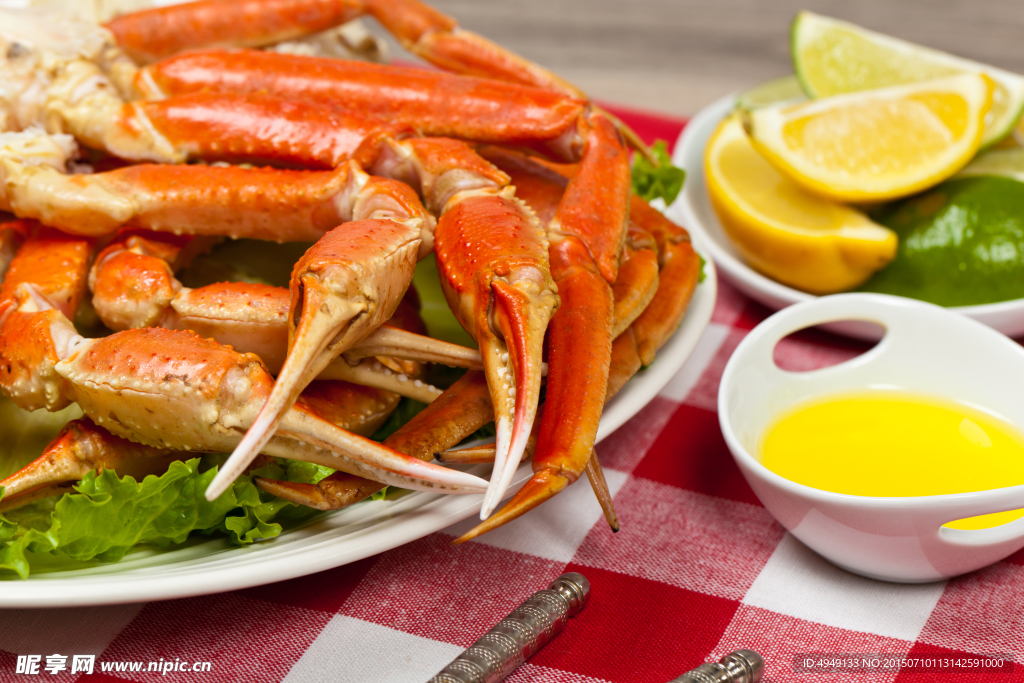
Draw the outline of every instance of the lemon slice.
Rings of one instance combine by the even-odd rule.
[[[833,293],[858,286],[895,257],[897,242],[895,233],[873,222],[857,211],[810,194],[778,172],[752,146],[737,114],[721,123],[709,142],[705,154],[705,169],[711,202],[733,244],[752,267],[778,282],[815,294]]]
[[[855,25],[804,11],[798,14],[792,26],[791,53],[795,71],[806,93],[814,98],[917,82],[965,73],[984,73],[996,82],[992,108],[987,118],[982,147],[986,148],[1009,134],[1024,111],[1024,77],[1016,74],[867,30]]]
[[[755,147],[787,175],[811,191],[839,201],[875,202],[909,195],[942,181],[964,167],[979,149],[984,115],[991,103],[992,81],[982,74],[967,74],[927,82],[842,95],[795,105],[780,104],[750,111],[746,120]]]

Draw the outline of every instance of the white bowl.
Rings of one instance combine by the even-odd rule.
[[[900,297],[856,293],[822,297],[786,308],[761,323],[741,342],[725,367],[718,396],[718,411],[723,435],[741,471],[768,511],[799,540],[841,568],[873,578],[899,582],[923,582],[943,579],[984,567],[1024,547],[1024,518],[990,529],[962,530],[943,527],[945,523],[978,515],[1024,508],[1024,485],[969,493],[913,497],[867,497],[821,491],[783,478],[763,466],[757,456],[760,435],[779,414],[800,403],[825,396],[873,388],[897,388],[969,404],[998,416],[1019,429],[1024,428],[1024,348],[984,325],[934,305]],[[786,372],[776,366],[772,353],[779,340],[796,331],[819,324],[850,320],[869,321],[885,328],[884,338],[874,348],[839,365],[807,372]]]
[[[718,267],[721,275],[743,293],[773,310],[778,310],[796,303],[813,300],[818,297],[781,284],[757,272],[745,263],[731,244],[709,200],[704,174],[703,159],[706,144],[718,123],[734,108],[736,97],[732,95],[715,102],[701,111],[688,123],[677,143],[673,156],[673,163],[686,171],[686,181],[678,199],[669,210],[669,214],[700,238]],[[973,306],[953,307],[949,309],[979,321],[1011,337],[1024,336],[1024,298],[1005,302]],[[848,323],[826,326],[829,331],[860,339],[877,340],[879,333],[877,327]]]

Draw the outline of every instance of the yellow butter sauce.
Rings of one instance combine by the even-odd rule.
[[[760,446],[761,463],[786,479],[821,490],[853,495],[887,497],[922,496],[980,491],[1024,484],[1024,434],[1005,421],[958,403],[900,391],[873,390],[829,397],[799,406],[777,419],[763,434]],[[1000,525],[1024,516],[1024,509],[974,517],[945,524],[956,529],[980,529]]]

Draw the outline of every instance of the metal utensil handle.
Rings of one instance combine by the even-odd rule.
[[[561,631],[568,619],[583,609],[589,597],[590,585],[585,577],[575,572],[559,576],[547,589],[536,592],[427,683],[497,683],[503,680],[517,667],[539,650]]]
[[[683,674],[668,683],[758,683],[761,679],[764,668],[764,661],[760,654],[752,650],[742,649],[730,653],[721,658],[718,663],[709,663],[703,664],[692,670]]]

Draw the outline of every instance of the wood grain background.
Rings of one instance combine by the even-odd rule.
[[[866,27],[1024,74],[1024,0],[642,0],[427,0],[458,20],[463,27],[480,33],[558,72],[597,99],[679,115],[691,115],[721,95],[791,72],[788,47],[789,23],[801,8],[854,22]]]

